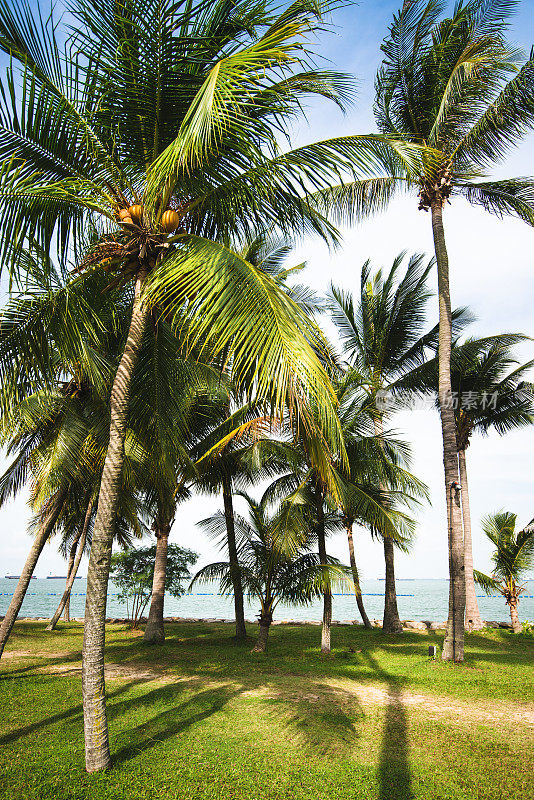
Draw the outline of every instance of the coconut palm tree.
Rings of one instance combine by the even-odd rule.
[[[474,433],[486,434],[493,429],[502,435],[511,430],[530,424],[534,421],[534,410],[531,387],[523,380],[534,364],[534,360],[518,367],[505,340],[509,337],[503,337],[474,359],[470,356],[466,359],[462,359],[462,348],[458,348],[460,352],[453,358],[451,376],[454,401],[458,406],[455,411],[460,480],[462,489],[462,508],[464,531],[464,547],[466,590],[466,624],[469,630],[483,628],[478,607],[473,576],[473,561],[471,523],[466,453]]]
[[[87,770],[106,770],[110,762],[105,706],[103,659],[106,602],[113,527],[118,505],[132,377],[153,304],[170,317],[187,306],[191,342],[209,342],[216,352],[230,347],[234,381],[250,386],[282,409],[289,394],[294,407],[312,396],[327,436],[338,437],[332,393],[317,353],[322,347],[319,331],[276,285],[220,241],[275,224],[285,231],[316,231],[327,237],[334,234],[332,227],[304,196],[307,189],[326,189],[343,171],[354,180],[383,161],[396,146],[376,137],[346,137],[282,153],[276,133],[285,132],[307,94],[318,94],[343,104],[349,93],[346,77],[312,68],[308,40],[323,24],[324,3],[298,0],[282,11],[266,3],[220,1],[212,4],[147,0],[125,0],[119,8],[107,0],[75,0],[69,7],[69,22],[59,26],[51,15],[5,1],[0,7],[0,48],[10,56],[5,90],[2,94],[2,135],[0,153],[1,256],[14,274],[28,238],[56,248],[61,262],[74,250],[78,255],[80,269],[101,268],[117,275],[113,280],[134,282],[134,298],[129,331],[111,391],[111,423],[89,561],[82,676]],[[80,232],[95,231],[96,244],[88,251],[80,247]],[[410,148],[401,148],[410,161]]]
[[[513,0],[459,0],[449,17],[443,16],[443,4],[437,0],[406,0],[395,16],[382,46],[384,58],[376,78],[375,117],[380,133],[406,145],[420,144],[424,150],[420,169],[413,163],[408,173],[394,153],[389,168],[371,178],[351,184],[345,181],[336,188],[317,194],[318,208],[337,206],[341,217],[349,220],[385,208],[396,192],[405,190],[417,192],[420,210],[430,210],[438,276],[439,312],[439,391],[444,457],[445,487],[449,537],[449,618],[442,656],[444,660],[463,661],[465,591],[462,520],[459,498],[454,488],[460,480],[456,454],[454,417],[451,404],[450,357],[452,330],[448,258],[444,227],[444,207],[461,197],[499,217],[512,214],[534,225],[534,181],[530,178],[492,179],[488,173],[522,138],[534,123],[534,57],[526,58],[506,41],[507,24],[516,4]]]
[[[336,376],[334,383],[346,458],[346,467],[341,454],[328,452],[319,436],[302,428],[285,431],[282,458],[286,459],[290,471],[275,480],[268,491],[273,499],[285,499],[289,509],[295,504],[305,509],[317,542],[321,561],[326,564],[326,536],[330,530],[345,528],[348,534],[350,555],[350,533],[354,521],[382,537],[389,536],[400,546],[406,548],[413,533],[414,523],[399,506],[415,501],[426,493],[426,487],[405,468],[410,454],[406,445],[394,439],[388,431],[383,431],[380,439],[375,435],[373,407],[366,392],[362,388],[360,376],[355,370],[348,370],[345,375]],[[331,647],[331,635],[332,594],[325,588],[323,600],[322,653],[329,654]],[[355,591],[360,594],[357,567],[353,572]]]
[[[437,326],[425,332],[425,310],[430,294],[427,279],[435,261],[426,261],[423,255],[415,254],[410,257],[404,274],[400,275],[406,253],[401,253],[395,259],[389,271],[384,274],[382,270],[372,273],[370,261],[366,261],[361,269],[360,292],[356,301],[352,295],[332,285],[329,304],[332,319],[339,333],[345,356],[368,393],[369,409],[372,413],[375,435],[379,442],[383,436],[384,421],[387,411],[383,399],[392,383],[408,373],[425,358],[426,348],[437,340]],[[401,633],[402,627],[397,606],[394,565],[394,539],[386,535],[383,539],[385,566],[385,595],[383,631],[387,633]],[[468,320],[465,310],[457,310],[454,315],[454,325],[457,330]]]
[[[197,362],[184,361],[180,356],[180,344],[168,329],[166,337],[160,322],[153,334],[153,339],[140,358],[141,367],[145,356],[147,370],[138,369],[134,375],[134,398],[132,404],[131,424],[138,427],[138,439],[142,444],[144,470],[139,483],[146,518],[151,517],[151,526],[156,538],[155,561],[152,592],[148,619],[144,634],[144,642],[154,644],[164,642],[164,603],[168,542],[178,505],[191,497],[191,485],[195,482],[196,472],[191,456],[192,450],[211,425],[211,414],[217,403],[216,396],[220,391],[220,378],[208,368]],[[215,382],[215,392],[210,384]]]
[[[0,627],[0,658],[3,652],[23,601],[36,564],[43,548],[54,530],[68,496],[68,486],[62,482],[51,495],[42,502],[35,519],[36,534],[20,576],[12,598]]]
[[[531,385],[524,381],[534,364],[534,360],[519,366],[513,355],[513,346],[528,338],[517,334],[504,334],[478,339],[469,339],[462,344],[454,342],[451,353],[451,381],[461,488],[461,500],[464,536],[464,550],[466,597],[465,623],[469,631],[483,628],[477,602],[473,574],[472,534],[466,452],[474,433],[485,435],[492,429],[503,435],[509,431],[532,423],[534,411]],[[404,381],[404,388],[422,392],[438,392],[438,359],[434,357],[408,375]]]
[[[406,470],[409,463],[409,451],[405,444],[397,440],[388,432],[376,436],[376,420],[374,398],[370,398],[366,386],[362,385],[360,373],[350,367],[343,378],[336,386],[340,407],[339,412],[350,469],[350,480],[346,482],[340,495],[339,512],[347,534],[350,559],[354,583],[357,588],[356,599],[365,627],[372,627],[363,608],[358,572],[355,560],[352,529],[355,522],[364,527],[369,527],[373,536],[378,536],[385,542],[387,538],[395,546],[407,552],[414,532],[414,522],[403,512],[399,506],[418,502],[418,498],[427,496],[426,486]],[[365,515],[361,513],[361,503],[353,488],[354,484],[364,489],[387,512],[391,527],[395,519],[396,527],[384,534],[384,526],[369,522]],[[386,633],[403,631],[400,621],[397,628],[386,628]],[[385,602],[387,606],[387,586]]]
[[[247,403],[232,409],[232,401],[239,399],[232,395],[231,386],[221,387],[211,406],[209,414],[210,425],[203,436],[197,438],[197,442],[191,452],[195,462],[195,474],[194,483],[197,490],[210,493],[222,493],[226,526],[226,541],[231,569],[235,618],[235,638],[239,641],[247,638],[244,610],[244,598],[234,519],[233,496],[235,486],[244,488],[251,482],[272,473],[272,469],[265,470],[265,458],[258,451],[268,432],[270,425],[269,417],[254,404]]]
[[[234,512],[234,524],[237,536],[237,549],[243,586],[248,597],[260,602],[259,635],[252,652],[265,652],[274,612],[279,603],[300,604],[305,605],[321,595],[327,585],[346,580],[347,571],[333,558],[322,559],[316,554],[308,552],[309,528],[306,519],[295,506],[289,514],[281,507],[271,510],[271,494],[268,490],[258,502],[243,491],[235,494],[244,499],[248,509],[248,520]],[[203,567],[195,576],[192,583],[201,580],[219,580],[221,592],[230,593],[233,588],[230,562],[216,562]],[[220,512],[198,523],[208,534],[226,544],[226,515]],[[291,543],[290,553],[279,548],[281,528],[286,544]]]
[[[94,509],[109,431],[109,389],[124,330],[125,312],[132,303],[129,291],[103,291],[108,282],[104,275],[94,273],[73,284],[66,283],[65,274],[55,268],[39,250],[35,257],[28,253],[24,263],[25,269],[20,291],[11,297],[0,318],[0,371],[3,389],[0,398],[0,438],[13,460],[0,480],[0,504],[15,495],[30,478],[33,486],[32,504],[38,509],[43,504],[46,512],[11,604],[7,617],[14,622],[27,589],[27,584],[46,541],[55,529],[62,532],[62,550],[71,545],[72,560],[79,563],[84,548],[77,543],[90,540]],[[128,529],[139,530],[135,504],[129,485],[125,485],[114,530],[115,537],[128,544]],[[66,491],[65,498],[56,509],[51,499],[60,485]],[[62,602],[67,603],[75,573],[71,569]],[[136,452],[130,452],[128,458],[131,472]],[[11,628],[6,624],[4,630],[6,638]],[[47,512],[53,508],[57,511],[57,517]]]
[[[207,435],[199,440],[193,451],[197,469],[196,486],[206,492],[222,491],[227,531],[227,545],[231,567],[237,640],[246,639],[243,593],[234,524],[233,491],[235,486],[244,489],[252,482],[276,475],[287,467],[286,453],[279,442],[274,448],[267,437],[271,427],[270,415],[260,403],[246,403],[232,385],[231,379],[219,387],[218,396],[210,412],[213,424]],[[240,247],[240,255],[256,268],[272,278],[302,310],[312,315],[320,309],[322,303],[312,290],[302,284],[290,285],[287,280],[305,267],[305,263],[286,269],[285,262],[294,245],[289,238],[263,232]],[[226,369],[226,375],[230,379],[232,369]]]
[[[47,627],[47,631],[54,631],[62,613],[64,622],[70,622],[70,599],[72,587],[76,578],[81,561],[84,554],[89,551],[90,545],[90,528],[95,509],[95,497],[90,495],[81,526],[78,519],[76,517],[76,530],[71,542],[67,567],[67,573],[65,589],[61,598],[60,602]],[[66,555],[67,548],[65,538],[62,543],[61,551]]]
[[[55,391],[43,391],[30,394],[3,416],[0,428],[0,440],[13,460],[0,479],[0,506],[17,494],[26,483],[30,483],[30,504],[36,513],[34,521],[30,525],[30,532],[35,531],[35,537],[1,628],[0,639],[0,658],[21,607],[32,575],[44,546],[55,532],[62,536],[61,549],[65,549],[69,540],[75,544],[77,552],[61,603],[47,630],[53,630],[68,598],[94,519],[95,498],[101,476],[107,433],[105,404],[87,395],[87,384],[81,388],[73,381]],[[139,536],[144,532],[138,520],[139,510],[126,472],[123,478],[121,498],[114,526],[114,539],[123,546],[130,546],[132,533]],[[131,469],[131,456],[128,460]]]
[[[517,515],[510,512],[501,511],[483,518],[482,529],[487,538],[495,545],[495,550],[492,556],[493,566],[492,574],[488,575],[474,570],[475,580],[486,592],[497,591],[504,597],[510,610],[513,632],[517,633],[521,632],[521,624],[519,620],[517,608],[520,596],[527,588],[519,583],[523,574],[534,567],[534,520],[521,531],[516,531]]]

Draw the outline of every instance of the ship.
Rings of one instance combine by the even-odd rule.
[[[20,579],[21,576],[19,575],[5,575],[5,579],[11,579],[16,580]],[[37,579],[35,575],[31,576],[31,579]]]
[[[49,575],[48,574],[47,579],[56,579],[67,580],[67,577],[69,576],[61,575]],[[73,579],[81,579],[81,576],[77,576]]]

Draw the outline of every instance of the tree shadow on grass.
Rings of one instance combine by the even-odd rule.
[[[412,785],[412,775],[410,766],[408,718],[402,695],[403,681],[396,676],[390,674],[380,666],[370,653],[366,653],[366,659],[376,672],[377,677],[386,682],[388,696],[382,729],[381,742],[378,769],[378,781],[379,787],[378,800],[412,800],[414,796]]]
[[[10,732],[0,737],[0,745],[8,744],[43,729],[56,723],[74,720],[78,718],[82,720],[82,704],[77,705],[58,713]],[[108,699],[114,698],[125,693],[137,684],[146,682],[139,679],[118,687],[112,691],[107,693]],[[55,675],[42,675],[43,680],[53,680],[59,677]],[[121,704],[115,704],[115,708]]]
[[[38,670],[48,667],[54,667],[60,665],[79,663],[81,660],[81,651],[78,650],[63,654],[55,657],[50,657],[46,655],[26,656],[20,656],[21,659],[28,660],[33,662],[23,667],[16,666],[12,669],[10,661],[0,663],[2,670],[0,673],[0,682],[20,678],[29,677],[29,674],[42,674]]]
[[[159,688],[135,700],[151,705],[162,702],[170,703],[171,707],[160,712],[128,731],[129,744],[112,753],[113,764],[118,765],[128,761],[145,751],[183,732],[192,726],[219,712],[230,700],[240,694],[242,689],[230,686],[224,686],[200,691],[182,702],[176,702],[177,691],[181,691],[176,684]],[[110,703],[109,716],[113,718],[118,708]]]
[[[400,686],[396,681],[392,680],[388,686],[388,699],[382,733],[380,756],[378,771],[379,787],[379,800],[411,800],[414,796],[412,789],[412,781],[409,760],[408,733],[408,722],[406,710],[402,701],[402,692]]]

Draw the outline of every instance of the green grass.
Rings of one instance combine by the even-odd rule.
[[[267,655],[250,654],[250,645],[234,645],[230,626],[211,624],[168,625],[166,644],[149,648],[122,626],[108,626],[107,661],[124,674],[107,680],[110,729],[114,767],[109,773],[89,776],[83,770],[83,740],[79,672],[81,625],[63,626],[56,634],[45,634],[42,623],[19,623],[7,650],[22,654],[0,661],[0,796],[10,800],[44,798],[101,800],[159,798],[205,800],[325,800],[401,800],[439,798],[493,800],[534,796],[532,728],[517,721],[522,702],[533,701],[534,640],[499,630],[468,636],[466,664],[455,666],[427,659],[428,645],[441,642],[435,633],[410,633],[386,638],[380,631],[346,627],[333,628],[334,652],[331,658],[320,657],[318,627],[274,627]],[[410,703],[412,695],[428,695],[428,703]],[[375,689],[386,691],[386,701],[372,700]],[[495,710],[498,725],[490,718]]]

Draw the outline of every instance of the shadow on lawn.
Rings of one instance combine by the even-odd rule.
[[[170,707],[128,731],[129,743],[113,753],[113,763],[117,765],[128,761],[143,752],[183,732],[192,726],[220,711],[234,697],[240,694],[243,689],[227,686],[204,690],[181,702],[176,702],[182,689],[175,684],[172,685],[158,688],[134,700],[137,706],[141,703],[149,707],[161,702],[169,703]],[[113,717],[120,710],[119,705],[109,705],[109,716]]]
[[[81,703],[75,706],[31,724],[17,729],[7,734],[0,737],[0,745],[8,744],[14,742],[19,739],[56,723],[74,720],[78,718],[81,720],[83,709]],[[108,698],[114,698],[128,691],[137,684],[146,682],[140,679],[139,680],[131,681],[127,684],[107,692]],[[41,676],[44,678],[49,678],[52,680],[58,676]]]
[[[383,727],[379,765],[378,769],[379,789],[379,800],[409,800],[413,798],[411,774],[409,758],[407,713],[402,701],[402,691],[397,681],[390,681],[388,703],[386,709]]]
[[[366,659],[371,667],[376,671],[378,677],[387,683],[388,691],[388,698],[382,730],[381,743],[378,770],[378,781],[379,787],[378,800],[410,800],[414,797],[409,755],[409,742],[408,717],[402,696],[403,682],[397,677],[390,674],[380,666],[370,653],[366,653]]]
[[[363,648],[352,662],[311,657],[311,648],[317,649],[317,629],[279,629],[272,638],[266,657],[250,656],[250,642],[237,647],[219,626],[167,626],[168,636],[165,644],[147,649],[138,638],[117,638],[112,634],[106,648],[107,659],[120,665],[135,667],[158,664],[168,669],[166,678],[179,677],[178,681],[149,687],[145,678],[135,679],[108,692],[110,721],[131,712],[142,722],[122,731],[113,756],[114,763],[122,764],[217,714],[236,698],[244,694],[261,704],[260,713],[273,714],[273,723],[280,722],[296,742],[322,755],[351,755],[358,737],[358,716],[363,713],[353,694],[327,687],[323,677],[339,674],[360,681],[381,681],[386,685],[388,694],[382,725],[380,751],[377,768],[377,800],[413,800],[413,792],[409,753],[408,715],[403,702],[403,691],[410,678],[391,674],[379,663],[377,650],[409,655],[442,638],[440,634],[405,634],[397,639],[381,638],[379,633],[338,629],[339,647],[358,644]],[[506,641],[471,634],[467,644],[476,649],[468,655],[473,662],[484,660],[500,663],[511,656]],[[0,737],[0,744],[8,743],[58,722],[81,721],[81,704]],[[293,677],[306,678],[305,689],[290,685]],[[74,651],[57,660],[64,662],[79,658],[79,653]],[[515,662],[530,656],[526,648],[519,654],[513,653]],[[206,685],[207,680],[219,682],[217,686]],[[21,668],[20,672],[34,670],[34,666]],[[121,697],[135,686],[133,695]],[[288,648],[292,637],[298,646]],[[57,659],[48,659],[47,664],[53,664]],[[145,684],[147,691],[138,691]],[[317,671],[312,677],[310,667]]]
[[[346,697],[344,693],[326,686],[321,682],[307,682],[305,692],[295,692],[293,688],[281,686],[265,677],[248,676],[244,680],[206,688],[202,680],[168,684],[116,703],[110,698],[108,713],[110,721],[128,712],[128,706],[142,716],[143,722],[127,730],[127,743],[113,753],[113,764],[121,764],[183,732],[192,726],[216,714],[235,699],[246,695],[249,702],[259,704],[260,714],[272,717],[273,725],[280,725],[286,729],[293,741],[320,755],[350,753],[358,736],[355,720],[362,711],[353,697],[349,708],[344,708]],[[195,692],[182,699],[183,692],[194,688]]]

